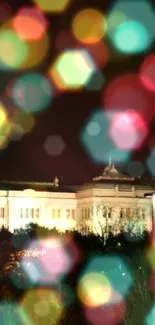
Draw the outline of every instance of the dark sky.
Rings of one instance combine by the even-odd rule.
[[[10,141],[6,149],[1,150],[0,157],[0,178],[6,180],[41,181],[52,181],[54,176],[63,177],[64,183],[79,183],[91,180],[92,176],[96,176],[102,172],[104,165],[98,165],[91,160],[81,143],[79,137],[81,128],[93,110],[100,107],[100,91],[96,92],[84,91],[68,93],[68,92],[55,96],[54,100],[45,111],[35,115],[36,122],[31,132],[23,137],[20,141]],[[102,1],[98,0],[74,0],[67,12],[56,16],[48,15],[47,18],[49,23],[48,32],[50,36],[52,45],[44,62],[37,67],[36,71],[46,72],[50,63],[54,58],[57,52],[54,44],[54,40],[59,31],[70,27],[71,17],[76,11],[86,7],[93,7],[104,10],[105,14],[112,4],[107,0]],[[145,55],[131,55],[117,61],[109,62],[104,69],[104,73],[106,81],[105,86],[116,76],[128,72],[136,72]],[[46,138],[53,134],[61,135],[65,143],[65,149],[59,157],[52,157],[47,154],[44,149],[43,144]],[[2,71],[0,75],[1,80],[0,84],[1,98],[5,97],[4,93],[8,84],[13,78],[18,76],[18,72],[6,72]],[[146,169],[145,163],[149,152],[148,147],[148,138],[140,150],[132,154],[131,160],[137,160],[142,161]],[[12,8],[12,16],[22,5],[33,5],[30,1],[21,2],[16,0],[12,6],[11,0],[8,2]],[[126,171],[127,165],[120,165],[119,170]],[[154,122],[150,123],[150,129],[153,134]],[[154,51],[152,46],[151,51]]]

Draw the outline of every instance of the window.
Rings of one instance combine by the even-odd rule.
[[[145,208],[143,208],[141,209],[142,215],[143,220],[145,217]]]
[[[61,218],[60,217],[61,212],[60,209],[57,209],[57,218]]]
[[[90,217],[90,208],[88,208],[88,220]]]
[[[29,209],[29,214],[30,218],[34,218],[34,209],[32,208]]]
[[[39,208],[38,208],[36,209],[35,210],[35,218],[39,218]]]
[[[66,211],[66,218],[69,219],[70,219],[70,210],[68,208]]]
[[[75,219],[75,211],[76,210],[72,209],[72,219],[76,220]]]
[[[52,219],[55,219],[55,209],[52,209]]]
[[[2,207],[0,207],[0,218],[4,218],[4,208]]]
[[[29,209],[27,207],[25,210],[25,217],[28,218],[29,216]]]
[[[82,208],[82,219],[84,219],[84,210]]]
[[[85,211],[85,219],[87,219],[88,213],[86,212],[88,212],[86,208]]]

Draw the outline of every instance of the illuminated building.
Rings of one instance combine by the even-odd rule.
[[[115,232],[119,232],[120,224],[125,225],[130,219],[130,223],[135,220],[147,229],[151,230],[152,210],[152,199],[145,197],[145,193],[152,193],[155,184],[152,180],[148,185],[148,180],[140,178],[136,179],[119,173],[110,160],[108,165],[104,170],[102,175],[94,178],[91,182],[80,186],[66,185],[61,185],[56,177],[53,183],[12,182],[1,182],[0,187],[0,222],[11,231],[17,228],[20,228],[31,222],[50,228],[56,227],[60,231],[72,230],[75,229],[83,233],[87,233],[90,231],[97,232],[101,232],[101,228],[108,223],[108,227]]]

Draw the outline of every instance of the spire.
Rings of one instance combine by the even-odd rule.
[[[112,162],[111,155],[109,158],[109,166],[111,166]]]

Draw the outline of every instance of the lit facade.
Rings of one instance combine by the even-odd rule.
[[[81,186],[61,185],[56,177],[53,183],[0,182],[0,225],[3,225],[13,232],[16,228],[22,228],[27,224],[31,222],[50,228],[56,227],[60,231],[64,232],[67,230],[77,230],[84,234],[92,231],[100,234],[110,229],[117,233],[124,229],[129,222],[138,224],[146,229],[151,230],[152,224],[152,202],[151,198],[145,198],[145,193],[152,193],[155,187],[152,180],[148,186],[148,181],[139,178],[135,179],[119,173],[110,161],[108,166],[106,167],[102,175],[93,179],[90,183]]]

